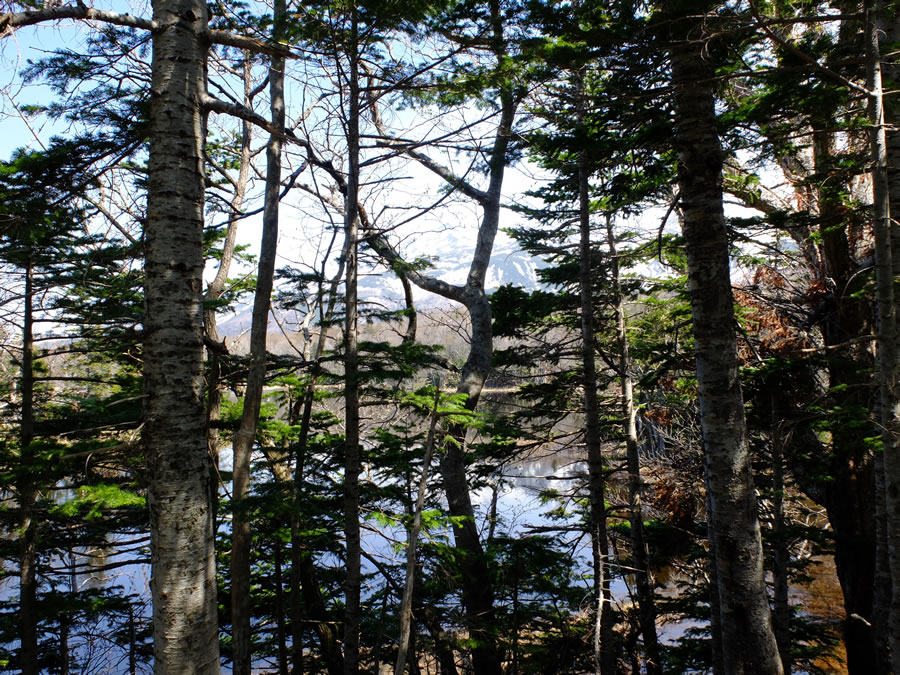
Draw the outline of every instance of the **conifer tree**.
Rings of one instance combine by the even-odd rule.
[[[708,2],[687,2],[666,16],[672,21],[670,56],[674,92],[675,144],[679,159],[678,176],[691,299],[708,494],[710,547],[717,587],[721,626],[722,666],[727,673],[781,673],[782,668],[773,632],[765,584],[761,541],[739,378],[727,238],[722,203],[722,149],[716,130],[714,97],[710,82],[712,71],[705,55],[702,19],[712,7]]]

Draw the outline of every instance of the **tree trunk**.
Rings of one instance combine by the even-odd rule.
[[[349,54],[347,127],[348,163],[347,186],[345,197],[345,234],[348,245],[346,267],[344,345],[345,390],[344,394],[345,410],[344,491],[343,502],[345,539],[345,556],[344,671],[346,675],[356,675],[359,670],[359,647],[361,620],[360,594],[361,590],[361,548],[359,514],[359,475],[361,470],[358,329],[358,238],[359,215],[358,209],[360,168],[359,163],[360,142],[359,119],[360,112],[358,18],[355,2],[351,0],[348,8],[350,25]]]
[[[400,637],[398,647],[398,653],[394,669],[394,675],[402,675],[406,664],[407,654],[410,645],[412,616],[412,606],[415,577],[417,541],[420,531],[429,471],[435,444],[435,435],[438,419],[438,406],[440,398],[440,388],[436,385],[434,405],[431,416],[426,442],[422,470],[417,491],[417,496],[414,508],[413,519],[408,535],[406,571],[400,614]],[[415,651],[412,656],[415,660]]]
[[[408,147],[403,151],[448,182],[449,186],[474,200],[482,208],[482,218],[465,286],[455,286],[415,270],[407,270],[407,278],[420,288],[461,304],[466,308],[471,324],[470,348],[456,391],[466,395],[466,408],[475,410],[492,363],[492,334],[490,301],[485,292],[485,280],[493,246],[499,226],[500,200],[513,123],[518,103],[510,83],[499,86],[499,121],[488,163],[488,187],[481,191],[436,163],[428,156]],[[480,675],[499,675],[502,671],[502,653],[495,634],[493,581],[477,531],[466,472],[465,453],[466,428],[458,425],[448,425],[448,432],[457,442],[448,444],[440,461],[440,469],[453,523],[454,543],[461,553],[461,581],[466,627],[474,644],[472,654],[474,669]],[[508,57],[503,25],[504,21],[500,0],[490,0],[490,44],[496,58],[496,75],[503,77],[504,62]],[[390,263],[402,262],[401,257],[384,238],[375,233],[369,233],[368,244]],[[375,123],[382,137],[391,139],[375,115]]]
[[[145,410],[143,437],[148,466],[155,671],[159,674],[219,673],[219,666],[213,526],[211,469],[207,447],[202,364],[202,292],[205,117],[200,104],[205,88],[207,6],[198,0],[155,0],[153,44],[147,215],[145,226],[145,255],[144,378]]]
[[[770,403],[771,446],[773,475],[773,568],[772,572],[774,587],[773,608],[773,628],[784,672],[789,674],[792,669],[792,660],[790,631],[792,611],[789,601],[789,583],[788,572],[790,557],[784,502],[785,487],[784,464],[784,443],[779,422],[776,418],[775,397],[771,396]]]
[[[251,453],[257,429],[266,374],[266,340],[273,285],[278,236],[282,153],[282,137],[280,133],[271,133],[267,145],[267,164],[262,236],[251,324],[249,368],[240,426],[233,439],[233,480],[232,497],[233,505],[231,566],[233,649],[235,675],[250,675],[252,660],[251,610],[250,595],[251,567],[250,561],[252,540],[250,520],[244,503],[250,493]],[[276,131],[283,129],[285,124],[284,72],[285,58],[273,55],[270,62],[269,77],[271,122]],[[278,41],[284,33],[285,0],[276,0],[273,8],[274,40]]]
[[[220,262],[214,278],[207,288],[204,299],[206,303],[214,303],[222,297],[233,260],[239,220],[248,183],[251,158],[251,124],[243,120],[241,137],[239,174],[234,186],[234,193],[229,205],[230,211]],[[215,307],[207,307],[205,314],[205,335],[212,345],[208,345],[209,363],[207,381],[207,411],[208,441],[211,457],[218,462],[219,450],[219,431],[212,425],[220,419],[221,393],[219,386],[220,371],[219,364],[219,350],[214,346],[220,344],[220,337],[218,333]],[[251,93],[252,88],[251,71],[251,60],[248,54],[244,64],[243,78],[244,92],[244,104],[248,109],[252,106]]]
[[[835,539],[834,557],[845,606],[844,634],[848,670],[851,675],[862,675],[874,672],[875,664],[874,634],[871,627],[875,568],[874,475],[872,452],[863,435],[844,420],[835,419],[831,427],[830,479],[825,485],[824,502]],[[848,287],[855,276],[847,230],[842,221],[843,206],[836,186],[823,181],[816,191],[827,292],[827,310],[822,327],[823,342],[829,349],[826,356],[829,386],[837,406],[846,411],[862,411],[868,406],[870,377],[864,370],[871,367],[865,348],[844,343],[867,332],[868,318],[863,304]],[[816,175],[826,176],[833,172],[832,138],[825,121],[813,120],[813,151]]]
[[[710,631],[710,655],[712,675],[726,675],[723,652],[722,620],[718,586],[717,559],[715,548],[715,541],[709,516],[712,510],[711,501],[711,491],[709,487],[709,472],[706,468],[706,458],[704,458],[705,488],[705,505],[707,516],[707,526],[709,553],[708,565],[709,581]]]
[[[583,373],[583,406],[585,417],[584,437],[588,461],[589,518],[593,568],[593,599],[596,609],[594,644],[594,668],[596,673],[615,674],[616,652],[614,641],[609,568],[609,546],[605,500],[606,484],[598,399],[598,390],[595,357],[595,341],[592,291],[593,283],[589,188],[589,172],[586,152],[582,151],[578,156],[579,219],[580,242],[579,247],[579,285],[581,305],[581,362]]]
[[[23,340],[21,364],[21,397],[20,452],[23,477],[18,487],[21,513],[20,570],[20,598],[21,642],[19,660],[19,665],[24,675],[35,675],[39,672],[38,661],[38,625],[36,568],[37,558],[37,524],[34,520],[34,509],[37,495],[34,479],[34,453],[31,445],[34,438],[34,338],[33,331],[34,271],[31,256],[28,255],[24,264],[25,278],[23,324]]]
[[[304,484],[305,457],[311,429],[312,409],[315,397],[315,383],[312,379],[305,387],[299,410],[299,432],[293,446],[296,453],[293,477],[289,465],[289,457],[270,454],[267,459],[276,481],[287,488],[294,506],[290,511],[289,524],[291,535],[290,613],[292,638],[291,653],[291,668],[294,673],[303,673],[304,618],[302,608],[304,604],[318,639],[325,667],[329,675],[342,675],[344,671],[339,635],[334,623],[330,621],[322,594],[314,561],[302,534],[300,497]],[[324,353],[330,323],[333,316],[337,300],[337,290],[344,273],[347,254],[346,240],[339,259],[338,269],[330,284],[330,289],[327,293],[320,287],[316,304],[319,309],[319,334],[311,359],[319,361]],[[288,423],[295,426],[298,422],[295,411],[291,409]]]
[[[877,350],[882,432],[881,436],[884,473],[885,516],[887,530],[888,564],[890,570],[892,589],[888,629],[889,645],[893,672],[900,672],[900,593],[895,591],[900,588],[900,455],[900,389],[897,382],[898,360],[896,281],[894,273],[896,264],[893,258],[891,192],[889,180],[889,162],[882,88],[882,78],[877,16],[874,4],[871,0],[866,3],[866,40],[869,104],[873,175],[876,293],[878,311]]]
[[[643,482],[641,476],[638,437],[636,425],[631,362],[626,327],[624,300],[621,288],[619,262],[611,220],[607,217],[607,239],[610,256],[611,280],[616,320],[616,340],[619,353],[618,372],[622,389],[622,414],[624,422],[626,442],[626,451],[629,479],[630,520],[632,556],[639,608],[639,621],[644,644],[647,675],[662,675],[656,624],[656,610],[653,590],[654,584],[648,561],[648,551],[644,537],[642,501]]]
[[[712,69],[704,60],[702,18],[711,8],[711,2],[682,2],[672,24],[673,42],[670,53],[675,110],[675,142],[679,160],[678,173],[693,319],[699,395],[710,504],[709,520],[718,583],[724,668],[727,673],[773,675],[782,673],[766,592],[761,541],[739,377],[728,250],[722,198],[722,151],[716,128],[715,102],[711,83]]]

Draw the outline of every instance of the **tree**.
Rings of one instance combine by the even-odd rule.
[[[718,591],[723,667],[727,673],[782,673],[782,668],[772,627],[763,572],[762,547],[746,432],[738,367],[727,238],[722,203],[722,149],[716,130],[715,101],[711,85],[711,68],[704,51],[703,19],[712,7],[708,2],[685,2],[671,13],[670,52],[675,120],[675,145],[679,157],[678,178],[693,320],[708,496],[710,548]]]
[[[35,392],[35,315],[59,274],[59,253],[75,245],[74,233],[81,213],[64,205],[66,188],[60,184],[66,172],[60,161],[66,149],[61,143],[52,154],[20,153],[0,170],[3,209],[0,216],[0,260],[22,276],[20,302],[22,307],[20,368],[18,439],[19,460],[18,479],[14,486],[18,493],[20,540],[19,604],[21,623],[19,666],[24,674],[35,675],[39,672],[38,636],[37,577],[39,519],[36,514],[40,480],[40,447],[36,445]]]
[[[143,440],[150,471],[149,501],[152,544],[155,670],[159,673],[215,673],[219,667],[213,527],[211,469],[207,448],[202,363],[202,292],[205,112],[203,108],[207,43],[201,36],[207,25],[207,5],[195,0],[159,0],[153,4],[153,22],[164,29],[154,33],[153,47],[147,216],[144,229],[145,247],[144,392],[146,398]]]
[[[279,208],[282,166],[282,147],[285,124],[285,58],[280,55],[272,56],[268,75],[272,129],[266,149],[266,179],[262,237],[255,290],[251,331],[250,362],[240,427],[233,437],[233,474],[232,501],[233,505],[231,575],[233,642],[235,673],[250,675],[252,664],[250,609],[250,571],[251,526],[245,503],[250,493],[250,466],[252,446],[255,438],[266,375],[266,336],[268,332],[270,305],[274,279],[279,220]],[[274,39],[281,40],[285,33],[286,7],[283,0],[278,0],[273,9]]]
[[[474,2],[452,6],[431,20],[435,33],[448,41],[444,48],[452,52],[468,50],[489,60],[483,64],[477,60],[470,66],[463,64],[456,89],[461,93],[481,89],[483,98],[494,110],[497,121],[494,133],[478,154],[485,157],[486,189],[481,189],[419,150],[418,145],[401,142],[391,136],[383,125],[378,126],[383,145],[403,152],[443,179],[451,189],[474,201],[481,210],[481,219],[470,268],[465,284],[453,286],[414,268],[406,272],[410,280],[419,287],[463,305],[470,319],[471,333],[469,355],[460,375],[457,391],[467,396],[467,408],[475,410],[491,367],[492,349],[491,308],[485,289],[485,281],[499,222],[504,173],[514,152],[513,128],[517,109],[525,93],[520,73],[506,67],[516,49],[511,33],[517,28],[511,20],[520,11],[518,6],[493,0],[485,4]],[[492,584],[483,549],[477,532],[466,470],[465,451],[465,429],[452,424],[448,430],[457,442],[448,444],[441,458],[441,472],[451,514],[456,545],[463,553],[462,595],[472,642],[474,668],[485,675],[501,672],[501,654],[492,630],[494,607]],[[407,266],[384,237],[370,237],[369,243],[392,267],[406,270]],[[453,104],[459,100],[459,92],[449,91],[446,103]]]
[[[143,438],[150,474],[149,500],[152,546],[155,668],[161,673],[217,672],[219,666],[215,595],[215,574],[211,472],[207,447],[202,374],[202,295],[205,114],[213,102],[206,92],[206,63],[209,41],[214,35],[236,46],[267,50],[253,39],[232,38],[222,31],[209,31],[206,4],[190,0],[160,0],[154,3],[152,20],[95,10],[82,4],[3,14],[0,25],[3,31],[54,19],[87,18],[154,31],[153,39],[147,215],[144,230],[145,252],[144,376],[145,418]]]

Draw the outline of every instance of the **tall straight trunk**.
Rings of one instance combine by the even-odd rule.
[[[266,374],[266,340],[277,249],[282,155],[282,130],[285,124],[284,72],[285,60],[283,56],[271,56],[269,72],[271,122],[276,131],[269,136],[266,154],[267,165],[262,234],[251,325],[249,368],[240,426],[233,439],[233,504],[231,565],[233,646],[234,672],[238,675],[251,675],[252,649],[250,588],[251,566],[250,561],[252,540],[250,519],[244,504],[250,493],[252,449],[257,429]],[[275,0],[273,21],[274,25],[273,39],[277,41],[284,33],[285,0]]]
[[[891,652],[890,648],[891,636],[889,630],[892,596],[893,596],[889,555],[888,549],[887,498],[885,491],[885,481],[884,458],[883,453],[876,453],[874,460],[875,486],[876,561],[873,590],[873,618],[877,618],[873,625],[873,633],[875,672],[884,673],[891,671]]]
[[[358,20],[356,4],[351,0],[348,9],[350,13],[349,70],[347,83],[348,101],[346,125],[348,162],[347,187],[345,198],[345,234],[348,245],[346,265],[344,347],[345,389],[344,396],[345,410],[344,491],[343,501],[346,561],[344,586],[345,602],[344,625],[344,671],[346,675],[356,675],[359,670],[359,648],[361,617],[360,597],[361,589],[361,549],[359,511],[359,475],[361,470],[358,329],[358,240],[359,212],[357,207],[359,196],[359,154],[360,150],[359,119],[360,110]]]
[[[143,439],[148,466],[155,671],[160,675],[220,672],[217,623],[211,468],[207,446],[202,364],[202,293],[205,117],[201,104],[205,91],[207,5],[200,0],[155,0],[153,44],[147,217],[145,223],[144,414]]]
[[[718,586],[717,559],[715,548],[715,541],[709,516],[712,510],[708,476],[709,472],[706,468],[706,461],[704,465],[705,481],[705,506],[707,514],[707,526],[709,553],[708,567],[709,579],[710,633],[710,650],[711,670],[713,675],[726,675],[723,652],[722,620]]]
[[[278,659],[278,669],[279,675],[289,675],[289,659],[287,641],[284,582],[283,575],[283,549],[281,541],[276,539],[274,543],[274,565],[275,603],[274,611],[276,622],[276,639]]]
[[[637,590],[640,627],[644,645],[647,675],[659,675],[662,673],[656,624],[656,610],[653,589],[654,582],[649,568],[648,551],[644,536],[642,498],[643,483],[640,472],[640,459],[634,400],[634,385],[631,376],[632,367],[627,336],[624,300],[621,288],[619,259],[611,221],[608,216],[606,222],[607,239],[610,256],[611,280],[616,322],[616,341],[619,354],[618,371],[622,392],[622,407],[626,444],[626,455],[629,478],[630,533],[635,582]]]
[[[876,467],[878,546],[875,597],[873,617],[889,617],[874,624],[878,672],[888,672],[892,653],[897,654],[897,646],[891,647],[891,641],[897,639],[896,628],[899,613],[890,608],[900,594],[900,588],[893,579],[889,538],[896,535],[896,522],[890,523],[887,489],[887,445],[876,458]],[[900,301],[896,281],[900,276],[900,224],[897,219],[900,212],[900,150],[900,102],[895,94],[882,98],[887,166],[888,209],[891,216],[889,227],[890,249],[895,284],[893,288],[893,301],[895,308]],[[883,2],[875,2],[878,39],[893,45],[900,39],[900,12],[896,7],[890,8]],[[900,63],[895,49],[889,54],[881,54],[879,59],[884,81],[889,89],[896,89],[896,84],[900,79]],[[893,440],[889,440],[893,455],[900,451],[895,430]],[[890,427],[890,421],[882,418],[885,433]],[[883,263],[878,272],[882,277],[887,270]]]
[[[712,2],[700,1],[681,3],[673,17],[670,53],[675,115],[675,143],[679,160],[678,173],[693,320],[701,419],[710,503],[709,521],[716,568],[724,665],[726,673],[772,675],[783,673],[773,630],[764,577],[762,548],[739,377],[727,234],[724,220],[722,190],[722,150],[718,136],[711,68],[704,60],[703,16],[712,9]]]
[[[37,525],[34,521],[34,509],[37,495],[34,480],[34,454],[31,446],[34,436],[34,323],[33,319],[34,277],[33,262],[29,253],[24,264],[25,277],[23,323],[23,339],[21,365],[21,401],[20,440],[21,466],[23,478],[18,486],[21,513],[20,568],[20,597],[21,643],[19,657],[19,666],[25,675],[35,675],[39,672],[38,663],[38,624],[36,567],[37,559]]]
[[[293,480],[287,474],[283,482],[290,482],[292,487],[291,493],[295,506],[290,517],[291,539],[291,555],[292,613],[294,664],[295,672],[302,660],[302,646],[303,624],[300,614],[300,597],[302,597],[320,644],[328,675],[341,675],[344,671],[343,659],[338,632],[329,619],[312,556],[301,533],[300,510],[300,495],[303,488],[307,445],[311,430],[312,410],[315,394],[315,381],[309,381],[304,392],[298,437],[296,443],[297,452]],[[314,360],[320,359],[324,353],[327,337],[327,326],[334,314],[339,282],[345,272],[349,241],[345,240],[336,274],[332,282],[326,306],[321,290],[318,301],[320,312],[320,332],[314,352]]]
[[[609,546],[605,500],[606,489],[595,358],[595,340],[592,291],[593,281],[589,189],[589,168],[586,151],[580,151],[578,158],[579,213],[579,278],[581,309],[581,339],[585,425],[584,435],[588,462],[589,516],[593,569],[593,590],[596,615],[594,638],[594,668],[596,673],[615,674],[616,652],[614,644],[609,567]]]
[[[887,632],[893,672],[900,672],[900,593],[895,592],[900,586],[900,454],[900,389],[898,385],[898,351],[896,286],[892,221],[891,187],[889,181],[889,165],[882,83],[881,59],[875,2],[869,0],[866,4],[866,42],[873,176],[876,292],[878,313],[877,350],[882,432],[881,436],[884,473],[885,516],[887,532],[888,562],[893,590]]]

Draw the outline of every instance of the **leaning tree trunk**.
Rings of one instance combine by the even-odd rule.
[[[498,127],[488,157],[488,184],[485,190],[479,189],[426,155],[405,144],[397,145],[380,122],[374,101],[369,106],[384,146],[402,147],[402,151],[447,182],[450,187],[477,203],[483,212],[475,247],[465,285],[455,286],[414,269],[406,270],[407,278],[422,289],[459,303],[466,308],[471,324],[470,348],[456,391],[466,396],[466,406],[470,411],[476,408],[491,367],[493,349],[490,300],[485,291],[485,279],[499,225],[501,192],[518,101],[513,84],[508,82],[499,86]],[[497,641],[494,604],[494,586],[487,560],[476,526],[469,488],[465,455],[466,429],[464,425],[448,425],[448,434],[456,441],[447,445],[440,461],[440,470],[451,516],[455,546],[460,552],[462,598],[465,611],[465,625],[471,639],[473,668],[480,675],[500,675],[502,671],[502,648]],[[489,44],[496,58],[495,74],[500,78],[506,77],[504,65],[509,57],[504,31],[504,19],[499,0],[490,0]],[[364,223],[369,245],[390,264],[398,263],[405,268],[404,261],[383,236],[374,232]]]
[[[233,647],[234,671],[236,675],[250,675],[252,662],[250,608],[251,547],[252,543],[251,525],[245,502],[250,493],[252,446],[256,436],[266,375],[266,340],[277,249],[282,155],[282,130],[285,124],[284,70],[285,62],[284,56],[272,56],[269,71],[270,107],[273,130],[268,140],[266,154],[267,164],[262,235],[251,323],[249,370],[240,426],[233,439],[233,509],[231,571]],[[272,38],[277,41],[284,32],[285,0],[275,0],[273,21],[275,26]]]
[[[406,570],[400,612],[400,634],[397,657],[394,668],[394,675],[403,675],[412,641],[412,610],[417,558],[417,544],[420,531],[431,462],[435,445],[435,434],[439,417],[438,410],[440,399],[440,387],[436,385],[434,405],[430,417],[422,468],[418,486],[416,500],[413,511],[413,519],[408,531]],[[412,654],[411,673],[415,662],[415,652],[413,647]]]
[[[148,465],[155,671],[162,675],[219,672],[211,471],[206,437],[202,363],[202,292],[205,119],[201,104],[205,89],[207,6],[199,0],[155,0],[153,44],[147,215],[145,226],[144,417],[143,440]]]
[[[219,360],[220,352],[226,352],[225,344],[221,343],[217,327],[217,314],[215,304],[223,295],[234,256],[239,222],[248,183],[251,158],[251,123],[243,120],[242,125],[238,179],[234,183],[234,193],[229,205],[229,216],[219,265],[215,276],[207,288],[204,299],[206,305],[204,329],[208,351],[207,386],[207,419],[209,452],[214,461],[218,462],[219,450],[219,437],[218,430],[214,425],[220,418],[222,394],[219,383],[221,374]],[[251,60],[248,53],[245,61],[243,74],[244,96],[244,105],[248,108],[252,107],[251,93],[252,89],[251,70]]]
[[[679,160],[678,173],[694,331],[701,420],[706,460],[710,510],[708,514],[718,582],[724,667],[727,673],[772,675],[783,672],[772,627],[764,577],[762,548],[739,377],[727,238],[722,200],[722,150],[718,136],[711,68],[705,61],[701,19],[713,6],[705,1],[682,3],[671,27],[673,40],[670,51],[675,113],[675,142]]]

